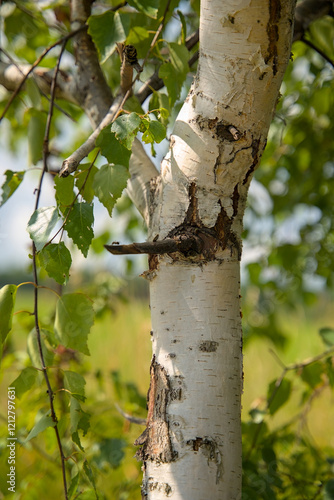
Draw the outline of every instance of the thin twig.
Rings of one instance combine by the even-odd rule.
[[[301,41],[321,55],[326,61],[334,67],[334,61],[323,51],[315,45],[311,41],[307,39],[303,36],[301,39]]]
[[[15,98],[21,90],[24,84],[29,76],[33,71],[40,63],[43,59],[52,49],[61,44],[65,43],[79,32],[88,27],[84,26],[77,29],[67,35],[51,45],[45,49],[42,53],[29,69],[22,79],[20,83],[11,96],[4,109],[0,117],[0,122],[1,122]]]
[[[47,391],[49,399],[52,420],[55,424],[54,427],[59,451],[61,459],[61,463],[65,500],[68,500],[66,473],[65,464],[66,458],[64,454],[58,427],[58,420],[55,412],[54,403],[54,393],[52,389],[45,362],[42,346],[41,334],[39,325],[38,302],[38,291],[39,287],[38,282],[36,255],[36,247],[33,241],[33,249],[32,253],[34,282],[34,313],[36,334],[39,353],[43,374],[47,387]],[[36,211],[38,209],[42,185],[45,174],[48,170],[47,161],[49,153],[49,139],[51,123],[53,112],[53,105],[55,97],[57,74],[58,76],[61,58],[65,49],[67,39],[62,42],[61,51],[59,55],[54,75],[51,86],[51,95],[50,104],[43,144],[43,169],[41,174],[36,196],[35,209]]]

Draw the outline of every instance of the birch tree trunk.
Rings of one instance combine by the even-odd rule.
[[[201,4],[199,68],[193,85],[178,117],[171,137],[169,153],[163,161],[161,175],[151,182],[151,204],[147,213],[150,239],[174,238],[180,240],[195,237],[201,251],[150,257],[148,276],[150,282],[153,354],[148,402],[147,428],[136,443],[142,445],[138,453],[143,462],[144,476],[142,494],[144,499],[231,500],[241,498],[241,437],[242,341],[239,285],[242,221],[249,184],[265,146],[268,129],[275,109],[281,83],[290,54],[294,5],[294,0],[243,0],[237,1],[203,0]]]

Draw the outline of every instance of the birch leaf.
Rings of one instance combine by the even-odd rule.
[[[131,155],[131,151],[120,142],[116,137],[115,133],[110,131],[107,127],[106,129],[102,130],[96,142],[96,145],[101,148],[102,155],[106,157],[109,163],[113,163],[129,167],[129,160]]]
[[[0,319],[1,317],[0,326],[0,333],[2,344],[6,338],[12,327],[12,320],[14,308],[17,286],[10,284],[1,288],[0,293]]]
[[[6,179],[2,186],[2,197],[0,205],[1,206],[9,199],[19,186],[21,183],[23,179],[25,172],[26,171],[19,171],[17,172],[9,170],[6,170],[4,174],[6,177]]]
[[[30,116],[27,133],[28,138],[29,150],[29,158],[31,163],[35,165],[42,158],[43,150],[43,146],[45,130],[46,122],[46,113],[42,112],[35,109],[32,109],[28,112]]]
[[[54,180],[54,185],[56,193],[56,198],[58,203],[65,206],[70,206],[74,199],[74,194],[73,190],[74,184],[74,176],[69,176],[64,178],[62,177],[56,176]]]
[[[91,36],[97,48],[101,58],[101,63],[105,62],[108,57],[114,52],[116,42],[123,42],[126,38],[129,32],[130,24],[130,16],[122,14],[118,12],[114,13],[106,10],[105,14],[90,16],[88,20],[88,32]]]
[[[118,199],[126,186],[129,175],[128,170],[122,165],[111,165],[107,164],[102,166],[95,176],[93,186],[96,195],[100,201],[106,208],[110,216],[112,215],[112,211]]]
[[[157,16],[160,0],[128,0],[128,4],[147,15],[147,16],[151,17],[155,19]]]
[[[89,247],[94,235],[92,227],[94,222],[93,207],[84,201],[83,203],[76,203],[71,210],[66,223],[65,228],[69,236],[77,246],[84,256],[87,257]]]
[[[69,277],[69,272],[71,265],[72,261],[71,254],[63,242],[58,243],[60,244],[51,244],[43,248],[39,254],[39,261],[40,265],[44,268],[48,275],[60,284],[66,283]]]
[[[92,305],[89,299],[81,294],[75,293],[73,294],[65,294],[58,300],[56,308],[55,327],[56,334],[60,342],[66,347],[77,350],[87,355],[90,354],[88,349],[87,342],[89,332],[94,322],[94,313]]]
[[[30,238],[34,241],[37,251],[41,250],[48,241],[50,237],[52,231],[55,226],[60,219],[57,208],[55,207],[43,207],[36,210],[32,215],[28,223],[27,229],[30,235]]]
[[[55,426],[55,422],[53,422],[52,418],[50,415],[46,414],[41,417],[37,423],[30,432],[26,439],[25,438],[25,442],[29,441],[47,428],[49,427],[53,427]]]
[[[112,124],[111,131],[115,133],[116,137],[127,149],[131,150],[133,141],[139,129],[140,123],[141,121],[139,116],[135,113],[131,113],[123,115],[116,119],[114,123]]]
[[[71,371],[66,370],[64,373],[64,381],[65,387],[71,394],[71,396],[80,401],[85,401],[85,386],[86,382],[83,376],[78,373]]]
[[[18,377],[11,383],[10,387],[15,387],[15,391],[16,397],[20,398],[26,392],[31,389],[36,382],[38,374],[38,370],[33,367],[28,367],[23,369]]]

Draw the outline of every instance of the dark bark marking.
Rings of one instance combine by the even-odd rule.
[[[272,67],[274,77],[277,73],[278,69],[278,52],[277,43],[279,39],[279,35],[278,24],[281,17],[281,4],[280,0],[269,0],[269,18],[267,26],[268,44],[267,55],[264,62],[268,63],[272,59]]]
[[[222,476],[223,470],[223,466],[221,454],[218,446],[215,440],[207,438],[196,437],[196,439],[190,440],[185,443],[190,446],[194,452],[198,452],[201,448],[202,453],[206,456],[207,460],[215,463],[217,467],[216,478],[216,485]]]
[[[234,190],[232,198],[233,213],[233,217],[235,217],[237,215],[238,209],[239,198],[238,183],[237,183],[234,188]]]
[[[253,139],[251,144],[252,150],[252,156],[253,160],[252,164],[247,172],[245,177],[243,181],[243,186],[247,183],[249,176],[253,173],[257,166],[259,162],[260,157],[259,152],[260,148],[260,144],[261,138],[257,138],[259,139]]]
[[[150,385],[148,393],[148,407],[147,426],[145,430],[133,444],[140,445],[141,449],[137,451],[136,456],[139,460],[145,461],[149,459],[158,462],[171,462],[177,458],[177,453],[173,450],[169,432],[169,426],[166,409],[171,399],[171,388],[169,378],[164,368],[155,360],[155,356],[153,356],[150,371]]]
[[[218,347],[219,343],[215,341],[207,340],[208,341],[203,341],[199,346],[199,350],[203,352],[216,352]]]

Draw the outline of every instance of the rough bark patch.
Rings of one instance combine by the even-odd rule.
[[[201,342],[201,344],[199,346],[199,350],[203,352],[216,352],[219,344],[218,342],[209,340],[208,340]]]
[[[154,461],[167,463],[176,459],[177,453],[173,450],[169,433],[169,425],[166,412],[167,406],[172,398],[172,393],[169,378],[164,368],[155,361],[155,356],[153,356],[150,371],[150,385],[148,393],[148,407],[147,426],[145,430],[135,442],[135,445],[142,445],[141,449],[137,451],[136,456],[139,460],[145,461],[149,459]]]

